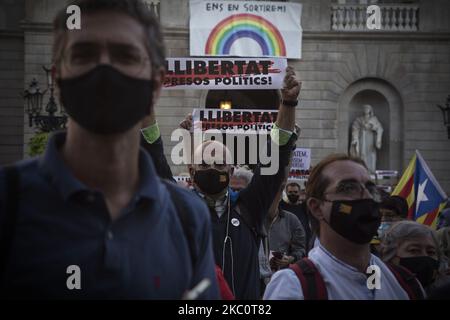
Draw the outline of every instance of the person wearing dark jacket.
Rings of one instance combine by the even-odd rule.
[[[300,90],[300,84],[295,78],[295,74],[292,68],[287,67],[286,74],[279,111],[276,122],[271,132],[271,136],[278,148],[279,164],[277,172],[272,175],[261,174],[264,168],[260,165],[256,166],[251,183],[236,196],[229,187],[230,178],[233,172],[232,166],[228,163],[220,164],[212,162],[204,157],[203,151],[208,148],[222,151],[226,158],[230,158],[229,150],[222,144],[216,141],[206,141],[195,150],[194,156],[200,156],[203,162],[189,167],[194,187],[193,191],[206,202],[211,214],[213,235],[213,249],[216,263],[221,269],[236,299],[247,299],[254,300],[260,298],[260,285],[258,251],[261,238],[265,233],[263,225],[269,208],[285,177],[285,170],[288,165],[292,149],[298,135],[294,132],[295,126],[295,108]],[[192,118],[188,116],[179,126],[190,131],[192,127]]]
[[[148,152],[152,159],[157,173],[160,178],[176,183],[169,165],[164,154],[163,142],[161,136],[158,123],[153,112],[144,120],[144,128],[140,130],[142,134],[141,139],[141,147]],[[229,286],[224,277],[221,268],[216,265],[215,270],[217,282],[222,300],[234,300],[234,297]]]
[[[306,256],[306,242],[304,229],[299,219],[291,212],[280,209],[278,205],[282,194],[283,187],[276,196],[274,202],[270,208],[266,221],[266,228],[268,235],[268,246],[271,252],[279,252],[279,257],[274,256],[270,261],[272,269],[278,270],[284,268]]]
[[[303,228],[305,232],[305,237],[306,249],[308,252],[312,245],[311,241],[312,235],[309,218],[307,211],[305,197],[306,196],[305,191],[301,189],[300,185],[296,181],[287,183],[285,191],[288,199],[282,199],[279,204],[279,209],[293,213],[299,219],[302,224]]]

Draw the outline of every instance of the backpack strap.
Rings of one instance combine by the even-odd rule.
[[[182,205],[183,205],[184,201],[175,189],[175,186],[173,182],[167,180],[161,179],[166,186],[173,203],[177,212],[177,215],[181,223],[185,237],[187,241],[189,249],[192,267],[194,271],[197,263],[197,251],[196,253],[194,230],[193,230],[189,220],[189,214]]]
[[[311,260],[305,257],[295,263],[290,265],[289,268],[294,271],[298,278],[302,288],[304,300],[328,300],[328,296],[325,284],[322,277],[320,273],[314,264]]]
[[[420,284],[416,278],[413,273],[412,273],[407,269],[401,266],[390,263],[386,263],[386,264],[397,280],[400,285],[406,292],[411,300],[424,300],[425,298],[424,293]]]
[[[0,285],[4,280],[4,275],[11,251],[12,244],[15,232],[19,205],[19,193],[20,189],[19,170],[14,166],[4,167],[5,183],[6,189],[4,201],[6,202],[3,220],[1,223],[0,240]]]

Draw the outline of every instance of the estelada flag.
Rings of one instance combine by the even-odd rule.
[[[408,219],[415,220],[420,223],[431,226],[434,230],[436,228],[438,213],[445,207],[447,196],[435,178],[430,169],[417,149],[414,155],[395,189],[391,194],[400,196],[406,199],[408,204]]]

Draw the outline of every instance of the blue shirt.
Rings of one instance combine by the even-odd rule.
[[[195,270],[193,270],[188,244],[179,218],[166,186],[158,178],[150,157],[141,149],[139,156],[139,167],[140,181],[138,191],[116,221],[111,220],[104,197],[100,192],[90,189],[75,178],[63,161],[58,150],[65,142],[65,133],[58,133],[51,138],[43,157],[20,162],[16,165],[20,174],[20,185],[18,217],[10,255],[6,268],[2,291],[10,297],[46,298],[155,299],[180,299],[185,291],[192,288],[205,278],[209,278],[212,284],[200,299],[218,299],[219,295],[215,275],[209,212],[205,204],[187,190],[174,187],[189,214],[198,254]],[[73,273],[66,273],[70,265],[79,266],[81,290],[69,290],[67,285],[68,279]],[[6,204],[4,171],[0,171],[0,223],[3,228]]]

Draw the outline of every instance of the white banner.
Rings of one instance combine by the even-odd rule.
[[[211,129],[216,129],[228,134],[241,134],[258,133],[262,131],[269,133],[272,128],[278,114],[278,110],[259,110],[237,109],[228,110],[214,109],[194,109],[192,114],[194,130],[200,130],[205,131]]]
[[[236,59],[183,58],[168,58],[166,61],[166,73],[164,84],[164,89],[261,89],[265,90],[270,89],[282,89],[287,60],[283,58],[254,59],[250,58]]]
[[[291,166],[291,171],[298,170],[305,170],[305,171],[310,169],[311,157],[311,149],[301,148],[296,148],[293,154]]]
[[[297,3],[258,1],[216,1],[190,0],[190,55],[195,56],[247,56],[260,57],[264,56],[277,57],[285,57],[295,59],[301,59],[302,36],[301,19],[302,5]]]

